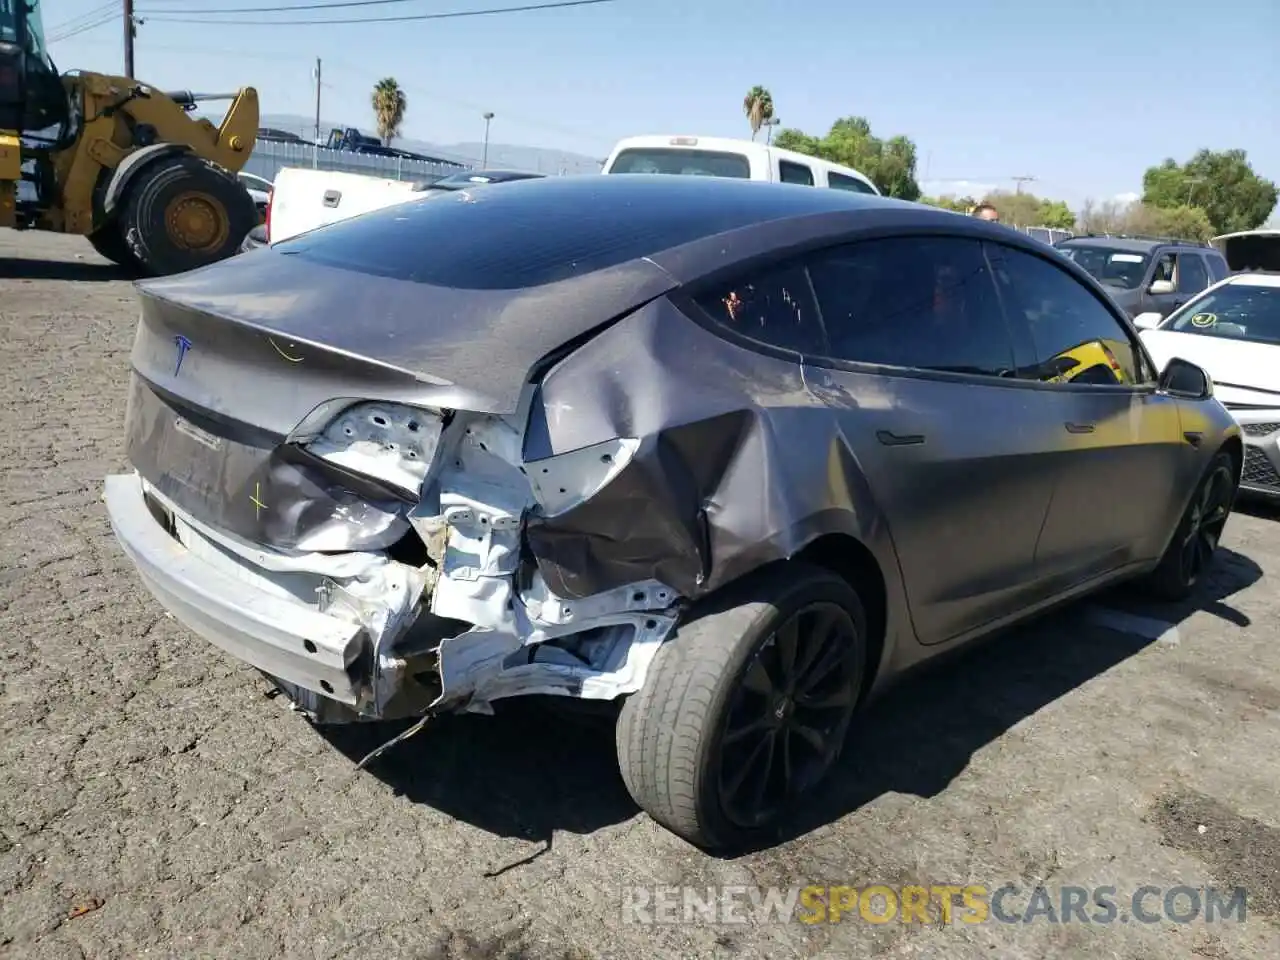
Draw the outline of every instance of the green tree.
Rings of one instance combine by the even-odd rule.
[[[1060,229],[1072,229],[1076,222],[1076,215],[1064,201],[1058,201],[1042,200],[1039,212],[1039,223],[1034,225]]]
[[[937,197],[921,196],[918,202],[928,205],[960,213],[968,214],[978,202],[972,197],[956,197],[952,195],[942,195]]]
[[[914,142],[902,135],[883,140],[874,136],[866,118],[851,116],[837,120],[826,135],[818,138],[798,130],[784,129],[773,139],[774,145],[857,169],[871,179],[883,194],[912,202],[920,198],[921,192],[916,177],[916,148]]]
[[[1248,162],[1246,152],[1238,149],[1216,152],[1205,149],[1199,151],[1183,166],[1169,158],[1145,171],[1143,182],[1143,202],[1145,206],[1168,209],[1190,206],[1201,207],[1216,234],[1256,228],[1264,223],[1276,207],[1278,193],[1276,184],[1257,175]]]
[[[1217,232],[1205,211],[1199,207],[1186,205],[1164,208],[1135,203],[1125,214],[1125,232],[1142,235],[1167,236],[1198,241],[1208,240]]]
[[[749,122],[753,141],[764,123],[774,118],[774,105],[770,91],[763,86],[757,85],[752,87],[744,99],[743,104],[744,113]]]
[[[388,77],[377,82],[372,93],[372,103],[377,131],[384,145],[389,146],[394,138],[399,135],[407,108],[407,97],[394,78]]]

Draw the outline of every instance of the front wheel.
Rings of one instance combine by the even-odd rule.
[[[1230,453],[1221,450],[1213,459],[1198,485],[1158,566],[1147,578],[1144,585],[1150,593],[1161,599],[1175,602],[1187,599],[1212,564],[1226,523],[1230,515],[1236,494],[1237,476],[1235,462]]]
[[[165,156],[140,173],[140,181],[130,186],[120,221],[127,246],[147,273],[162,276],[191,270],[233,256],[258,219],[253,200],[239,181],[196,156]]]
[[[635,801],[660,824],[703,849],[745,845],[778,825],[799,801],[826,779],[838,756],[860,696],[866,664],[866,619],[862,602],[847,582],[825,570],[796,562],[770,566],[731,588],[714,610],[687,623],[658,651],[642,689],[623,704],[616,735],[619,763],[625,784]]]

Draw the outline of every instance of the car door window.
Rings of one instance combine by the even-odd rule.
[[[823,251],[809,257],[809,273],[831,345],[830,357],[842,361],[981,375],[1008,376],[1015,370],[1013,347],[980,241],[937,237],[903,237],[858,242]]]
[[[988,253],[1002,297],[1015,322],[1024,321],[1035,350],[1035,365],[1021,374],[1045,382],[1068,384],[1133,384],[1149,382],[1154,377],[1125,327],[1083,283],[1049,260],[1014,248],[991,243]]]
[[[782,160],[779,164],[780,180],[784,183],[813,186],[815,182],[811,168],[804,164]]]
[[[1185,253],[1178,256],[1178,292],[1189,294],[1197,293],[1208,286],[1208,272],[1203,260],[1198,254]]]
[[[756,342],[802,354],[823,354],[827,346],[821,322],[803,266],[795,262],[763,271],[758,271],[697,298],[697,303],[723,329]]]
[[[1211,254],[1206,257],[1208,261],[1210,274],[1213,282],[1217,282],[1225,279],[1229,272],[1228,266],[1224,258],[1216,254]]]
[[[1150,281],[1152,283],[1162,280],[1173,282],[1175,273],[1175,255],[1172,253],[1165,253],[1157,259]]]

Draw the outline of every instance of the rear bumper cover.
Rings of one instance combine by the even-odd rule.
[[[359,688],[349,669],[359,661],[368,641],[363,625],[316,611],[298,600],[272,595],[203,559],[168,532],[147,504],[141,479],[136,473],[106,477],[104,498],[113,532],[150,592],[181,623],[227,653],[271,675],[321,695],[354,706],[359,698]]]

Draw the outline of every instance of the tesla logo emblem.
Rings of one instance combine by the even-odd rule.
[[[177,335],[173,339],[177,349],[177,357],[174,374],[175,378],[179,373],[187,352],[191,349],[192,345],[190,341],[183,335]]]

